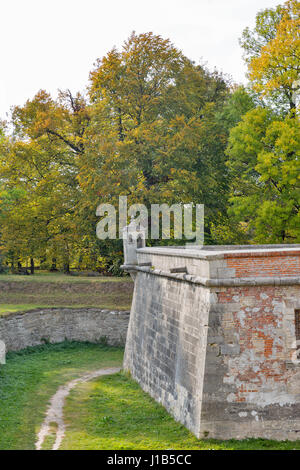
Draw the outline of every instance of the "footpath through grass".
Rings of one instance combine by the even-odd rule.
[[[110,375],[77,386],[68,397],[64,412],[65,421],[68,426],[61,448],[67,450],[132,450],[136,449],[175,450],[202,450],[206,449],[225,450],[280,450],[295,449],[300,450],[300,441],[294,442],[279,442],[260,439],[249,439],[241,441],[232,440],[228,441],[206,440],[199,440],[183,426],[175,421],[162,406],[156,403],[148,394],[144,393],[138,385],[124,373]]]
[[[119,373],[77,385],[68,398],[64,412],[64,418],[67,425],[67,431],[61,449],[93,450],[148,449],[243,449],[247,450],[266,449],[295,449],[300,450],[300,442],[279,442],[256,439],[233,441],[199,440],[167,413],[165,409],[143,392],[137,384],[124,373]],[[61,385],[88,372],[102,368],[122,365],[123,349],[85,343],[65,342],[54,345],[44,345],[7,355],[7,364],[0,367],[0,450],[19,449],[34,449],[37,434],[43,421],[49,400]],[[53,442],[46,442],[45,448],[49,448]]]
[[[90,370],[94,370],[106,367],[121,366],[123,353],[122,349],[87,343],[66,342],[54,345],[45,345],[27,349],[23,351],[14,353],[8,353],[6,365],[0,366],[0,450],[19,449],[17,450],[35,449],[36,435],[43,420],[48,402],[59,386],[66,383]]]

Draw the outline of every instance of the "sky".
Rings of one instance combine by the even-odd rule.
[[[22,105],[36,94],[38,90],[45,89],[56,98],[58,89],[70,89],[73,93],[85,90],[89,79],[89,73],[94,67],[95,60],[102,57],[115,46],[119,49],[133,30],[137,33],[152,32],[168,39],[188,57],[198,63],[205,63],[211,71],[215,67],[220,71],[230,75],[236,83],[246,83],[246,68],[242,59],[242,50],[237,41],[245,27],[254,28],[256,13],[260,10],[274,7],[285,0],[81,0],[10,0],[1,3],[0,18],[1,69],[0,80],[0,119],[6,119],[11,106]]]

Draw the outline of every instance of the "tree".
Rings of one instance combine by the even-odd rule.
[[[274,9],[267,9],[258,13],[256,17],[256,26],[252,32],[248,27],[244,30],[241,43],[245,53],[245,58],[248,65],[249,77],[255,91],[256,91],[276,105],[277,109],[290,110],[295,109],[295,104],[293,99],[294,85],[300,77],[300,5],[298,0],[288,0],[284,5],[280,5]]]
[[[299,120],[288,116],[283,120],[279,119],[271,110],[258,108],[246,113],[242,120],[231,132],[227,151],[230,157],[228,164],[233,176],[233,191],[231,201],[233,205],[230,212],[239,219],[247,222],[248,230],[254,241],[262,243],[276,243],[281,242],[294,243],[300,241],[300,165],[299,161],[300,147],[300,127]]]
[[[82,108],[82,99],[78,96],[74,100],[70,94],[60,94],[60,101],[55,103],[46,92],[42,91],[22,107],[15,107],[12,117],[12,122],[14,133],[6,150],[0,157],[0,174],[5,204],[2,215],[5,221],[2,232],[3,242],[13,258],[31,259],[32,267],[34,258],[56,258],[68,271],[72,251],[78,240],[79,235],[76,225],[76,209],[79,196],[76,158],[81,154],[83,146],[81,124],[83,118],[79,114]],[[62,100],[67,96],[72,104],[72,113]]]
[[[211,72],[189,60],[171,42],[151,33],[137,35],[133,32],[120,51],[115,48],[98,61],[90,76],[90,84],[87,98],[80,94],[73,95],[70,91],[60,92],[57,101],[42,89],[22,107],[15,107],[12,114],[13,135],[5,139],[0,157],[0,227],[4,248],[11,265],[30,260],[32,269],[37,258],[52,269],[61,268],[68,271],[70,264],[89,269],[111,269],[115,274],[122,259],[122,241],[99,241],[94,234],[97,220],[95,212],[100,202],[109,202],[118,207],[119,195],[127,195],[129,204],[139,202],[149,207],[154,203],[201,203],[205,205],[205,243],[244,241],[244,227],[228,218],[227,209],[231,180],[234,176],[234,166],[227,167],[225,154],[230,128],[240,122],[242,115],[256,106],[253,97],[246,89],[232,86],[228,80],[216,71]],[[177,243],[174,239],[165,243]]]
[[[299,3],[294,0],[290,0],[274,9],[261,11],[256,18],[256,27],[252,33],[248,28],[244,31],[242,45],[246,53],[246,60],[248,64],[250,83],[254,90],[267,99],[262,101],[263,106],[258,106],[245,114],[239,124],[231,130],[227,152],[229,157],[228,165],[232,179],[231,213],[246,226],[251,240],[263,243],[268,242],[273,243],[277,242],[292,243],[300,240],[299,222],[300,194],[300,158],[300,130],[299,117],[293,95],[295,83],[300,71]]]
[[[133,33],[120,51],[114,49],[97,62],[95,70],[91,74],[90,98],[92,103],[90,134],[94,137],[89,140],[81,164],[79,179],[86,205],[95,210],[97,202],[110,202],[117,205],[119,194],[128,195],[129,203],[140,202],[148,206],[152,203],[201,202],[207,206],[207,231],[212,220],[216,220],[225,209],[228,185],[224,151],[226,144],[226,132],[216,115],[230,94],[226,79],[216,72],[211,73],[191,62],[167,40],[150,33],[138,35]]]

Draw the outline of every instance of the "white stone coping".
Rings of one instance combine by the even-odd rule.
[[[186,258],[203,259],[211,260],[218,259],[224,259],[225,255],[238,255],[242,254],[244,255],[248,254],[252,257],[259,256],[275,256],[284,253],[288,254],[292,252],[300,251],[300,244],[295,244],[293,245],[269,245],[252,245],[246,246],[236,245],[231,248],[227,246],[222,249],[222,245],[219,250],[215,245],[209,250],[209,246],[205,247],[191,248],[193,247],[146,247],[137,249],[137,253],[153,255],[173,256]]]

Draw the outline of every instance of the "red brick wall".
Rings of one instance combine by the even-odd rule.
[[[292,251],[290,252],[284,252],[254,253],[225,253],[224,257],[227,261],[227,268],[235,268],[235,277],[266,277],[287,276],[291,277],[300,275],[300,251]]]

